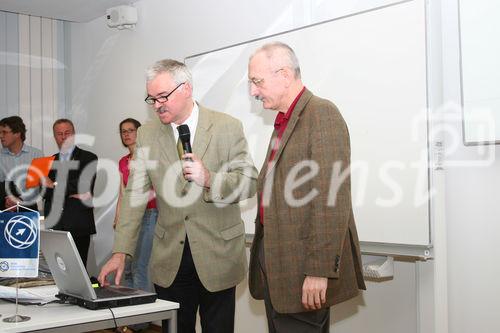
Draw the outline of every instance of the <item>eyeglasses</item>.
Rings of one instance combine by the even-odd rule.
[[[252,78],[248,80],[249,85],[253,84],[258,87],[262,87],[264,83],[264,78]],[[275,74],[284,69],[285,68],[281,68],[272,72]]]
[[[178,85],[169,93],[165,95],[160,96],[155,98],[156,97],[148,96],[144,101],[149,105],[153,105],[157,102],[160,103],[164,103],[168,101],[168,97],[174,93],[179,87],[185,83],[186,82],[183,82]]]
[[[131,134],[135,132],[136,132],[137,129],[123,129],[125,130],[121,130],[120,133],[123,135],[127,134]]]

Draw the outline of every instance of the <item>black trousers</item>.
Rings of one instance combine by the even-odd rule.
[[[264,245],[263,245],[265,239],[261,238],[258,250],[261,270],[265,278],[264,281],[264,299],[269,332],[270,333],[328,333],[330,324],[330,308],[297,313],[280,313],[275,310],[271,302],[267,281],[267,275],[265,267]]]
[[[195,268],[187,236],[186,238],[182,258],[178,273],[171,286],[166,288],[156,285],[154,286],[159,298],[179,303],[180,307],[177,314],[177,327],[178,333],[195,333],[196,315],[199,307],[202,331],[204,333],[234,333],[235,297],[235,287],[216,292],[210,292],[202,285]],[[162,333],[169,333],[167,323],[165,320],[162,324]]]
[[[90,242],[90,235],[76,235],[72,233],[72,236],[79,253],[80,256],[85,267],[87,267],[87,261],[88,253]]]

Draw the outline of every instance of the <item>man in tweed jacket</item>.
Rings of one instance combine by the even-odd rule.
[[[349,168],[350,164],[350,146],[348,129],[341,115],[333,103],[315,96],[302,85],[298,61],[292,49],[286,44],[275,42],[260,47],[250,58],[248,70],[251,95],[262,101],[264,107],[278,112],[266,159],[258,178],[257,189],[259,206],[254,240],[251,250],[249,282],[251,295],[257,299],[264,299],[270,332],[329,332],[329,307],[356,296],[359,289],[366,289],[362,275],[359,244],[351,204]]]
[[[245,249],[245,233],[238,202],[255,194],[257,173],[249,154],[241,123],[228,115],[206,109],[193,100],[191,74],[184,64],[174,60],[166,59],[156,63],[148,70],[146,102],[154,107],[159,119],[139,127],[136,151],[133,158],[129,180],[123,196],[119,223],[116,231],[112,257],[102,269],[98,280],[106,285],[105,277],[111,272],[117,272],[115,282],[119,283],[123,270],[125,255],[134,255],[141,222],[149,196],[149,189],[153,186],[155,190],[159,216],[155,229],[150,267],[152,279],[159,297],[180,303],[177,320],[179,333],[195,331],[196,311],[200,311],[201,325],[204,333],[232,333],[234,329],[235,297],[235,286],[244,279],[247,268]],[[190,127],[190,140],[193,152],[184,154],[180,160],[176,142],[178,137],[177,128],[181,124]],[[163,325],[163,331],[167,333],[167,325]]]

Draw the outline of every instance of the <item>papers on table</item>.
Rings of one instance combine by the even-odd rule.
[[[59,291],[55,285],[51,285],[49,286],[44,286],[28,288],[19,288],[18,293],[18,298],[19,302],[24,303],[47,303],[51,301],[56,300],[55,294]],[[0,286],[0,298],[11,300],[15,300],[16,296],[16,288],[12,287]]]

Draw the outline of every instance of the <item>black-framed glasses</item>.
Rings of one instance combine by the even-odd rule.
[[[147,104],[152,105],[153,105],[157,102],[160,103],[164,103],[168,101],[168,97],[172,95],[179,87],[185,83],[186,82],[183,82],[178,85],[169,93],[168,94],[159,96],[155,98],[156,97],[149,96],[144,100]]]

